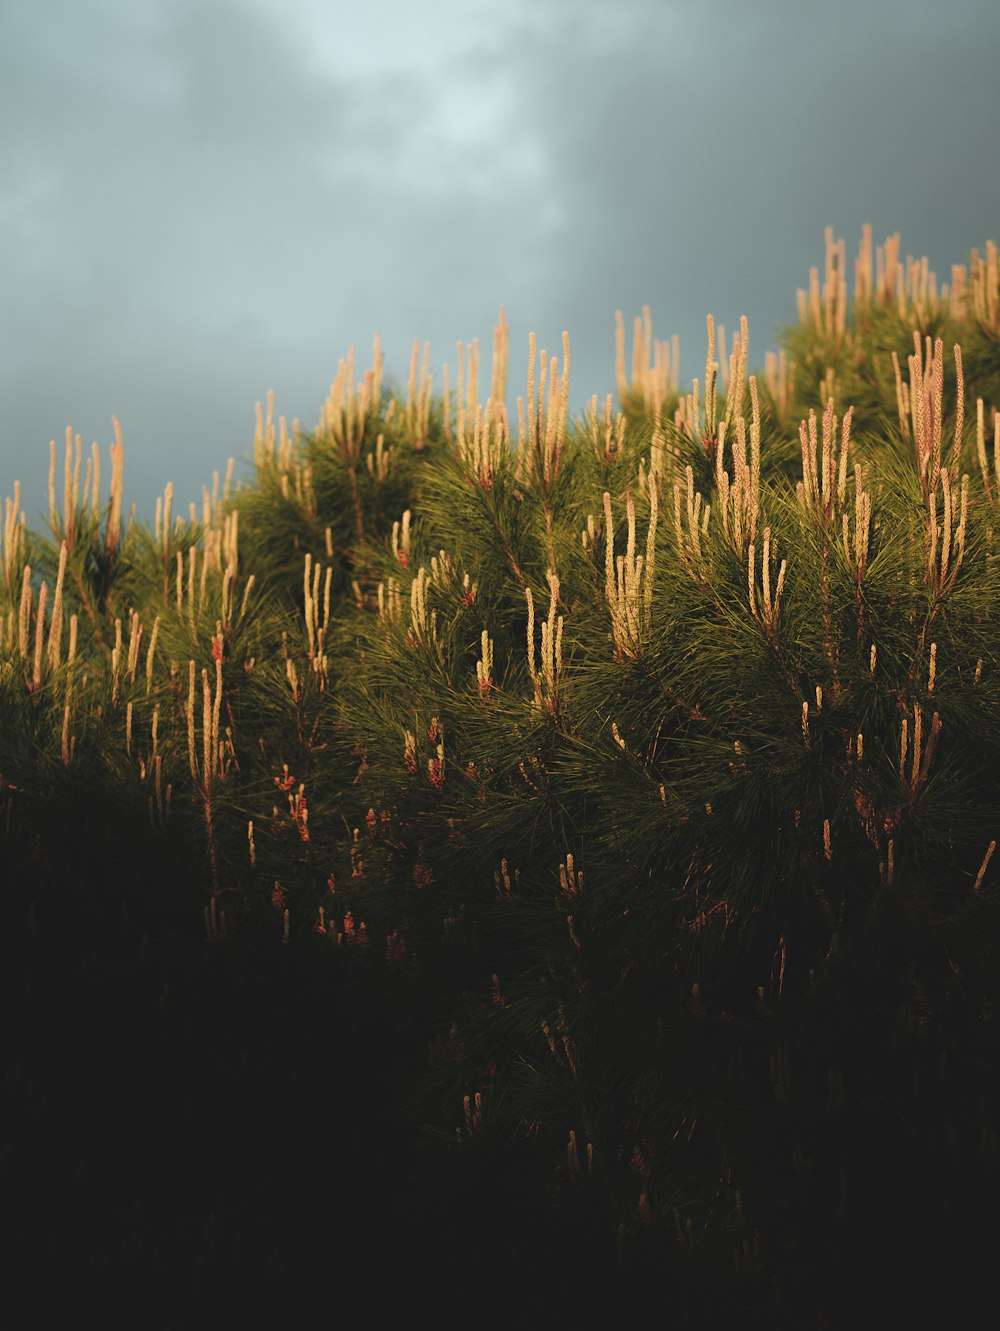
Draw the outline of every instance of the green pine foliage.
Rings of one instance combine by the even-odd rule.
[[[828,232],[825,278],[800,295],[800,320],[761,379],[747,372],[747,325],[718,362],[711,320],[705,378],[682,393],[648,322],[637,321],[631,377],[619,334],[619,403],[568,419],[569,353],[531,363],[515,429],[506,412],[506,325],[497,327],[490,397],[479,401],[477,346],[439,399],[415,350],[406,394],[382,389],[380,349],[362,383],[344,362],[314,434],[259,417],[252,478],[206,495],[201,516],[174,517],[168,489],[152,533],[123,518],[120,438],[108,499],[68,435],[62,507],[53,480],[48,535],[26,532],[17,494],[7,504],[0,589],[0,817],[7,860],[45,936],[59,936],[63,882],[104,922],[120,903],[140,934],[228,952],[251,967],[261,947],[284,947],[302,967],[335,967],[414,1030],[405,1111],[419,1130],[421,1206],[445,1218],[459,1197],[485,1235],[544,1211],[565,1255],[677,1290],[707,1316],[755,1305],[792,1319],[832,1315],[854,1279],[907,1262],[930,1227],[947,1228],[952,1256],[975,1245],[975,1216],[995,1181],[1000,923],[1000,660],[996,632],[1000,498],[1000,297],[994,246],[940,292],[925,265],[899,265],[897,237],[879,249],[876,276],[866,230],[848,302],[844,252]],[[484,1195],[503,1178],[507,1209],[492,1213]]]

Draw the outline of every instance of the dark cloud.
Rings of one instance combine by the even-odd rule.
[[[85,439],[109,440],[113,411],[125,428],[127,488],[146,514],[167,478],[192,499],[229,454],[249,451],[255,400],[274,387],[279,410],[310,425],[350,343],[363,360],[379,330],[391,375],[404,378],[412,339],[431,340],[437,381],[458,340],[479,336],[488,362],[492,324],[502,302],[511,326],[511,403],[523,384],[528,330],[560,356],[563,327],[572,333],[574,406],[613,389],[613,314],[651,304],[657,336],[681,333],[683,375],[699,372],[707,310],[732,328],[743,312],[751,318],[751,359],[759,364],[821,252],[826,222],[855,244],[862,222],[902,234],[904,250],[928,255],[940,274],[986,238],[998,212],[994,54],[1000,46],[1000,10],[978,0],[869,4],[844,0],[833,13],[805,3],[622,0],[615,6],[555,0],[436,5],[419,24],[403,0],[358,6],[267,0],[7,0],[0,11],[0,236],[5,258],[4,303],[0,316],[0,493],[19,475],[33,514],[44,502],[49,440],[71,422]]]
[[[41,499],[50,438],[70,422],[88,439],[107,437],[113,411],[125,426],[129,483],[146,507],[169,476],[198,493],[208,447],[221,454],[247,447],[253,400],[275,386],[280,408],[310,424],[350,342],[366,355],[374,330],[383,331],[391,367],[404,374],[412,336],[432,337],[440,349],[487,326],[512,272],[530,291],[534,251],[519,199],[504,185],[522,169],[506,141],[478,142],[459,104],[457,133],[437,114],[442,92],[419,65],[378,75],[318,69],[302,39],[276,15],[246,3],[163,3],[133,9],[123,4],[52,6],[44,23],[24,4],[5,11],[7,80],[0,112],[12,127],[0,191],[0,236],[13,273],[4,314],[5,422],[0,429],[0,456]],[[478,69],[451,70],[452,81],[474,88]]]
[[[744,312],[751,319],[751,356],[759,360],[794,313],[794,288],[806,284],[809,265],[822,263],[822,231],[828,222],[854,246],[865,221],[873,222],[877,239],[900,229],[905,250],[930,257],[942,277],[986,237],[1000,206],[1000,182],[989,166],[995,155],[995,80],[990,73],[1000,42],[1000,10],[988,4],[958,4],[947,16],[930,4],[844,3],[835,9],[771,0],[763,3],[636,4],[628,28],[598,12],[591,26],[551,21],[516,65],[547,141],[551,188],[560,197],[568,223],[557,249],[560,261],[540,298],[578,334],[586,330],[584,357],[615,307],[634,313],[649,302],[659,336],[681,333],[683,373],[697,373],[704,354],[704,317],[709,310],[732,328]],[[552,6],[568,19],[570,6]]]

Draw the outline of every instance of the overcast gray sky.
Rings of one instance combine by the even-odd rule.
[[[480,337],[487,386],[493,322],[502,303],[511,329],[510,400],[523,390],[529,331],[561,359],[561,330],[570,331],[572,408],[614,389],[614,313],[652,309],[655,336],[680,335],[683,380],[703,367],[706,311],[731,329],[749,316],[751,364],[758,366],[795,310],[795,291],[822,257],[827,223],[855,250],[863,222],[872,222],[877,243],[898,229],[904,254],[927,255],[940,278],[1000,231],[1000,4],[984,0],[626,0],[0,0],[0,496],[19,478],[30,523],[45,507],[50,438],[62,449],[67,424],[107,454],[115,414],[124,429],[126,496],[146,519],[168,479],[182,505],[252,446],[254,403],[274,388],[278,412],[313,427],[340,360],[353,342],[362,370],[380,332],[389,376],[404,382],[413,338],[430,341],[436,392],[458,342]]]

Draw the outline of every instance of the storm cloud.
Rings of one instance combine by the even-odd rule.
[[[835,9],[783,0],[620,0],[615,4],[544,0],[333,3],[299,0],[7,0],[0,11],[0,393],[0,494],[20,478],[30,520],[44,507],[49,443],[69,426],[105,446],[116,414],[126,441],[126,492],[146,517],[168,479],[184,502],[252,443],[254,403],[274,388],[278,412],[313,427],[339,360],[353,343],[363,364],[380,332],[389,378],[404,379],[413,338],[431,341],[436,387],[458,341],[479,337],[486,358],[499,305],[511,326],[511,398],[522,389],[529,330],[559,355],[563,328],[571,333],[573,408],[614,389],[614,312],[652,307],[656,336],[680,335],[683,378],[699,372],[707,311],[731,328],[747,314],[754,365],[794,315],[794,292],[821,257],[825,224],[855,246],[864,221],[879,239],[900,230],[904,254],[927,255],[940,277],[998,230],[996,57],[1000,47],[1000,9],[985,0],[842,2]]]

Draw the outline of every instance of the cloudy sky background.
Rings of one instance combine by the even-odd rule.
[[[388,377],[404,383],[413,338],[430,341],[436,391],[458,340],[480,339],[487,380],[493,325],[502,303],[511,329],[510,407],[523,388],[529,331],[561,359],[561,330],[571,332],[573,410],[614,389],[614,313],[651,306],[656,337],[680,336],[683,381],[703,367],[706,311],[731,329],[749,316],[751,364],[757,367],[795,313],[795,291],[822,257],[827,223],[855,250],[863,222],[872,222],[877,242],[900,230],[904,255],[928,256],[940,279],[988,238],[1000,240],[1000,5],[990,0],[840,0],[835,7],[799,0],[141,0],[0,0],[0,497],[20,478],[29,523],[45,508],[50,438],[62,449],[67,424],[107,454],[115,414],[124,428],[126,497],[147,521],[167,480],[185,505],[233,455],[241,464],[252,447],[254,403],[274,388],[278,412],[310,429],[350,344],[367,367],[374,332],[381,333]]]

